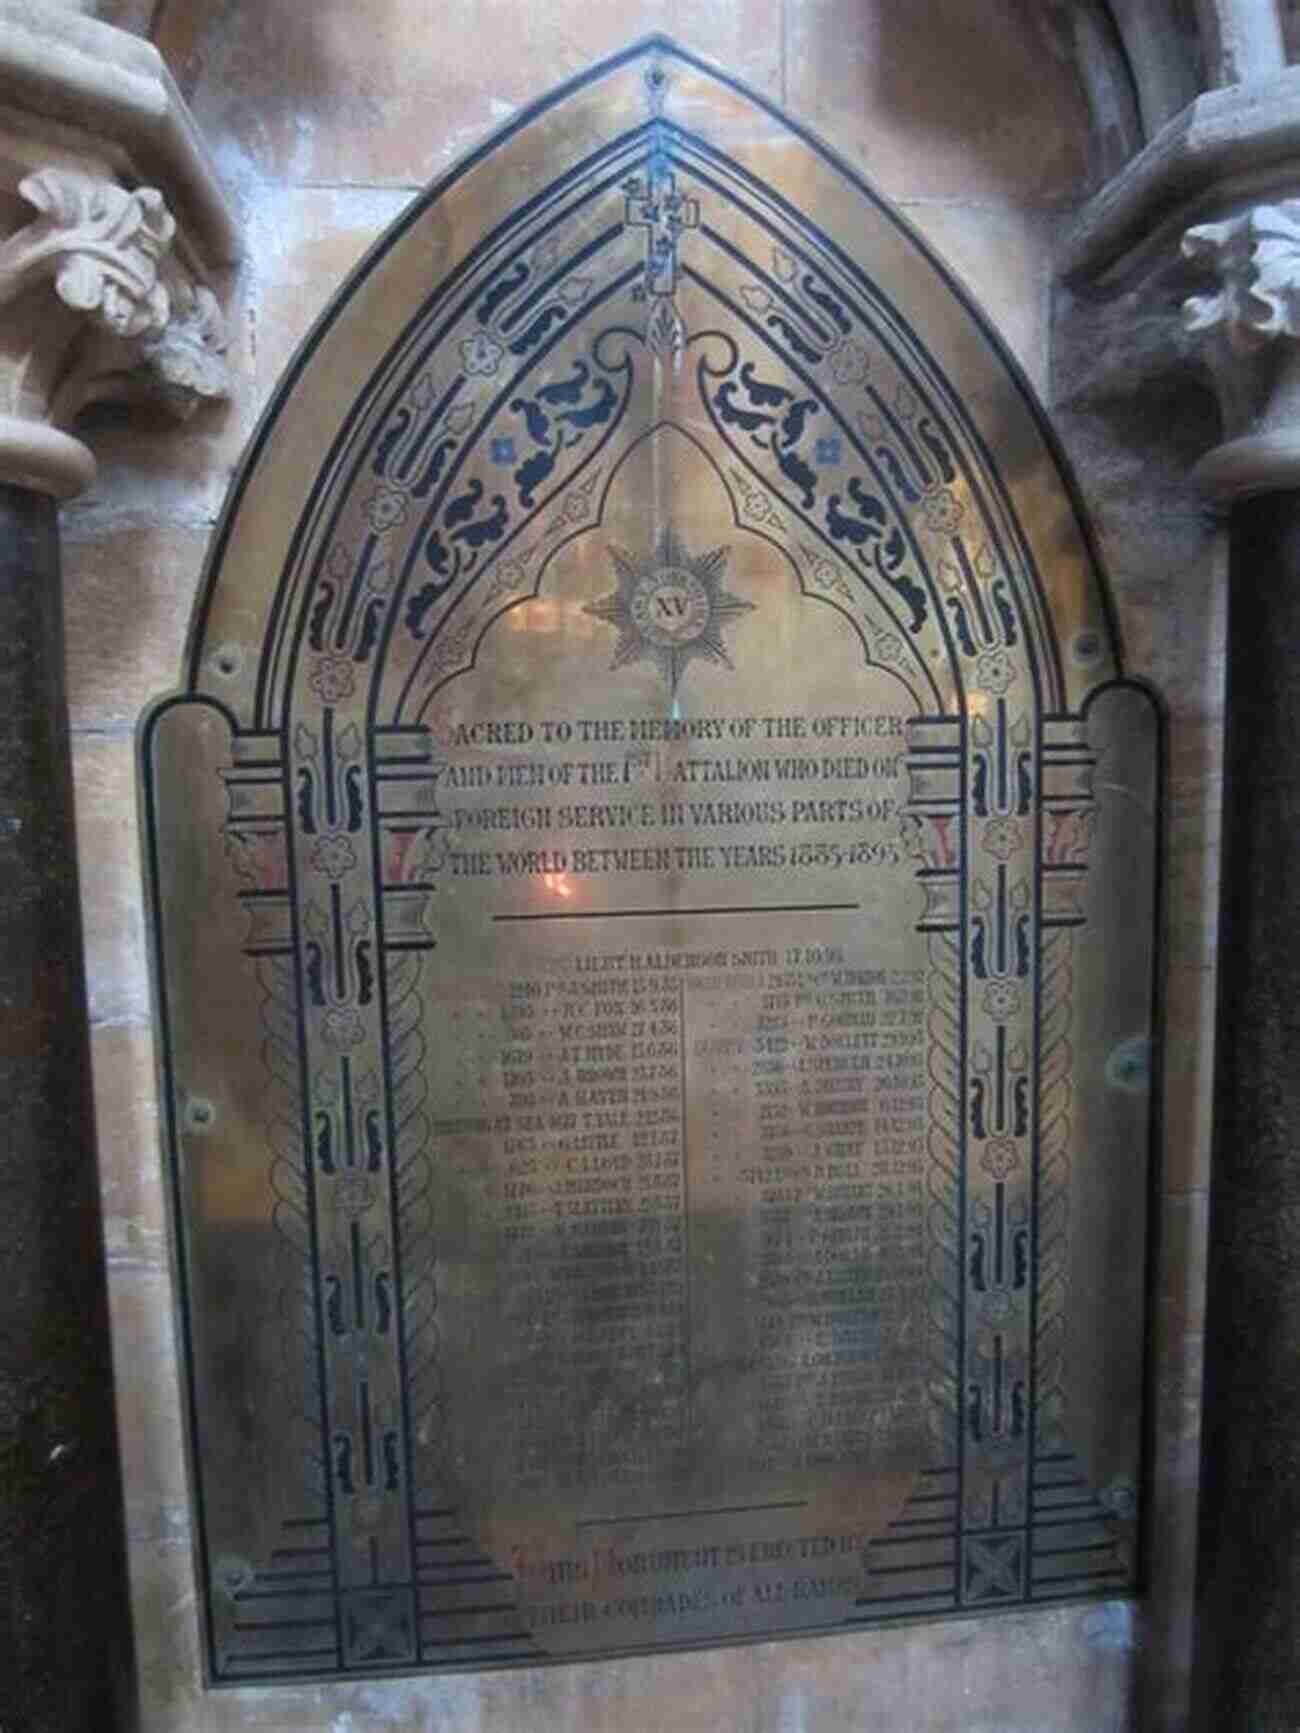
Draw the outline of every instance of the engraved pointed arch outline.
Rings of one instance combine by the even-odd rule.
[[[302,402],[335,355],[340,333],[356,332],[364,296],[400,247],[436,215],[441,203],[462,192],[467,178],[556,111],[585,97],[610,78],[663,65],[706,83],[803,147],[812,161],[857,195],[875,223],[884,225],[902,251],[941,285],[966,337],[977,336],[984,380],[1014,413],[1020,445],[1042,465],[1049,522],[1030,531],[1015,508],[1016,484],[1008,486],[990,456],[986,434],[972,424],[966,402],[942,365],[930,356],[934,379],[945,388],[948,408],[968,430],[991,478],[990,497],[1016,555],[1007,561],[1019,604],[1028,604],[1045,625],[1039,710],[1046,714],[1076,711],[1095,683],[1122,675],[1121,649],[1114,615],[1068,461],[1021,367],[973,298],[920,234],[845,159],[762,94],[661,35],[651,35],[576,75],[513,117],[429,186],[372,246],[313,325],[275,388],[238,467],[207,558],[185,651],[183,689],[223,696],[243,713],[244,727],[267,728],[283,706],[272,699],[270,660],[302,611],[288,591],[313,509],[334,486],[355,415],[368,407],[379,387],[374,371],[357,375],[357,396],[344,406],[342,425],[315,428],[321,447],[297,477],[301,510],[281,510],[291,525],[280,562],[260,562],[253,582],[240,559],[240,524],[262,479],[273,434]],[[228,675],[214,667],[224,644],[222,602],[238,585],[246,607],[253,589],[262,626],[255,690],[231,694]],[[1090,646],[1085,656],[1064,655],[1053,634],[1042,571],[1062,557],[1082,575],[1090,604],[1078,636]],[[430,302],[462,280],[470,261],[461,255],[425,300],[406,308],[398,342],[420,322]],[[858,271],[864,285],[901,329],[913,329],[866,271]],[[558,177],[556,187],[572,180],[589,165],[578,162]],[[648,130],[653,116],[621,135]]]
[[[382,785],[432,783],[423,728],[401,722],[399,709],[376,714],[376,703],[400,606],[376,607],[376,635],[364,648],[366,692],[319,656],[307,680],[293,672],[299,645],[321,603],[317,584],[338,544],[333,532],[349,502],[358,511],[358,476],[400,399],[397,375],[455,294],[463,292],[468,303],[483,295],[483,279],[475,288],[475,271],[496,247],[504,250],[527,216],[548,198],[573,193],[594,162],[612,173],[603,186],[617,185],[619,153],[643,165],[664,149],[679,168],[689,155],[719,186],[726,177],[763,211],[761,224],[779,245],[802,216],[776,187],[766,186],[742,159],[743,129],[738,129],[734,155],[728,156],[726,114],[758,119],[800,150],[799,167],[852,194],[871,243],[860,242],[856,258],[844,222],[836,226],[841,240],[817,231],[824,255],[855,284],[855,290],[921,370],[926,391],[933,393],[971,462],[965,476],[997,549],[984,573],[990,614],[974,638],[971,616],[958,626],[960,585],[976,586],[969,572],[944,573],[916,561],[926,580],[934,658],[947,655],[952,677],[949,700],[917,720],[932,744],[923,747],[951,791],[935,803],[953,810],[940,818],[946,837],[930,874],[936,892],[921,928],[953,950],[962,1005],[975,1003],[966,951],[972,920],[965,891],[958,888],[984,849],[984,867],[992,869],[980,807],[966,805],[981,751],[992,764],[993,752],[981,745],[980,730],[1001,729],[1004,759],[1009,738],[1024,782],[1022,813],[1030,815],[1016,846],[1023,852],[1018,869],[1036,886],[1016,916],[1024,929],[1027,982],[1037,1018],[1038,972],[1029,968],[1043,923],[1041,777],[1046,760],[1061,768],[1079,764],[1087,742],[1080,733],[1089,697],[1118,676],[1118,649],[1105,595],[1075,503],[1068,473],[1036,403],[996,335],[920,239],[847,166],[766,101],[661,38],[652,38],[584,73],[519,116],[425,193],[372,250],[313,329],[273,398],[234,485],[217,534],[187,648],[186,691],[162,703],[218,703],[237,738],[279,742],[275,774],[283,790],[286,821],[304,753],[295,724],[315,695],[317,713],[339,717],[340,739],[364,720],[366,742],[355,769],[357,805],[352,826],[360,848],[369,836],[368,864],[362,867],[368,926],[358,930],[386,962],[372,978],[377,996],[362,1000],[346,1038],[366,1041],[385,1078],[395,1039],[410,1044],[411,1028],[396,1025],[390,1002],[390,972],[403,971],[402,1003],[413,997],[406,974],[419,969],[419,961],[404,954],[429,948],[417,908],[413,925],[401,926],[404,886],[389,873]],[[429,1481],[438,1459],[438,1438],[416,1437],[409,1402],[406,1355],[422,1329],[419,1297],[413,1297],[402,1276],[403,1245],[427,1231],[427,1224],[399,1225],[401,1199],[393,1183],[404,1135],[413,1148],[421,1142],[421,1100],[399,1102],[397,1090],[386,1088],[375,1114],[382,1123],[380,1156],[390,1176],[395,1293],[399,1316],[394,1351],[401,1411],[391,1422],[394,1503],[404,1507],[384,1536],[394,1582],[403,1580],[404,1561],[417,1547],[416,1526],[422,1517],[413,1494]],[[576,161],[544,159],[550,164],[521,199],[511,173],[511,147],[576,104],[590,103],[595,114],[602,93],[623,99],[625,125],[591,131],[594,147]],[[646,72],[667,66],[701,94],[715,96],[723,116],[720,139],[707,138],[672,116],[673,82],[646,106]],[[298,1044],[311,1061],[301,1064],[305,1092],[321,1073],[316,1054],[327,1055],[333,1044],[329,1007],[312,1008],[309,971],[298,955]],[[575,467],[561,475],[536,516],[597,461],[602,454],[621,462],[616,443],[632,391],[629,383],[617,416],[606,414],[602,432]],[[923,342],[899,308],[909,304],[910,270],[923,267],[922,283],[938,289],[939,317]],[[967,1165],[966,1088],[974,1048],[963,1032],[953,1059],[958,1122],[953,1157],[964,1175]],[[499,196],[494,220],[459,210],[468,180],[481,168]],[[734,298],[727,313],[737,330],[743,326],[769,356],[777,351],[770,334],[755,317]],[[471,337],[463,356],[470,373],[487,369],[496,339]],[[1058,616],[1050,594],[1055,560],[1065,566],[1064,592],[1077,598],[1074,610]],[[335,1532],[345,1528],[330,1494],[329,1522],[336,1560],[351,1556]],[[1033,1379],[1045,1355],[1033,1342],[1032,1325],[1022,1353]],[[994,1450],[965,1452],[961,1459],[994,1471],[1001,1459]],[[286,867],[292,887],[305,867],[306,843],[297,839],[305,860],[293,866],[294,842],[289,838]],[[999,641],[993,613],[998,581],[1008,585]],[[979,708],[968,708],[965,672],[972,672],[983,692]],[[681,275],[706,294],[712,286],[684,259]],[[473,495],[476,476],[463,492],[467,513],[486,497],[486,483]],[[437,281],[427,262],[430,249],[441,249],[447,269]],[[620,293],[635,275],[623,262],[609,299]],[[979,1511],[963,1507],[959,1526],[979,1531]],[[1068,647],[1058,643],[1054,624],[1064,617],[1072,634]],[[734,453],[764,487],[772,480],[738,451]],[[1018,1447],[1031,1463],[1042,1442],[1030,1437]],[[1010,467],[1010,489],[989,449],[992,444]],[[407,569],[421,556],[424,530],[408,550]],[[701,392],[716,434],[727,444],[707,395],[701,382]],[[480,447],[491,432],[495,409],[479,424]],[[582,329],[585,314],[560,325],[563,335]],[[622,331],[639,342],[650,334],[630,329],[624,309]],[[677,332],[682,353],[688,353],[696,334]],[[734,374],[744,383],[737,354],[731,373],[708,374],[713,381]],[[955,1584],[953,1606],[967,1604],[966,1588]],[[887,266],[878,282],[871,263],[888,255]],[[958,1380],[968,1375],[968,1361],[951,1365]],[[774,382],[755,377],[760,393],[775,391]],[[295,913],[290,948],[301,953]],[[979,400],[981,425],[977,426],[967,403]],[[359,584],[367,554],[347,582]],[[1034,1099],[1032,1139],[1036,1148],[1038,1105]],[[493,554],[478,567],[478,577],[491,568]],[[954,1221],[964,1217],[965,1203],[959,1200]],[[346,1594],[361,1594],[349,1576]],[[449,314],[442,336],[456,330]],[[356,1670],[348,1659],[340,1659],[340,1670]],[[257,640],[256,656],[246,649],[249,638]],[[830,404],[837,401],[828,386],[822,393]],[[646,434],[633,427],[631,445]],[[746,256],[743,268],[754,271],[756,262]],[[403,1118],[417,1129],[403,1134]],[[544,332],[537,353],[547,354]],[[852,437],[841,417],[839,433]],[[1018,670],[1030,677],[1015,685]],[[954,1428],[964,1424],[954,1409]],[[323,1329],[316,1300],[317,1330]],[[260,630],[244,631],[260,619]],[[1002,1011],[987,1016],[1007,1021]]]

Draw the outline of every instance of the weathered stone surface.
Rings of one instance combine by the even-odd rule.
[[[76,794],[77,851],[81,862],[83,919],[89,1004],[93,1022],[145,1021],[150,1016],[131,743],[128,732],[74,736],[73,771]]]
[[[132,726],[147,698],[174,683],[208,538],[205,528],[138,522],[64,539],[68,674],[71,720],[74,728],[122,728]]]
[[[707,11],[680,1],[610,0],[596,7],[576,0],[523,9],[511,0],[462,0],[433,16],[399,0],[379,0],[367,9],[365,30],[358,30],[356,9],[344,0],[325,0],[305,13],[295,0],[273,0],[242,17],[239,26],[200,0],[177,0],[162,17],[158,44],[178,73],[200,124],[223,160],[252,166],[262,174],[292,181],[423,184],[541,92],[650,31],[666,31],[770,95],[781,95],[782,9],[776,0],[739,0]]]
[[[159,1153],[157,1088],[152,1030],[142,1023],[102,1023],[92,1030],[91,1048],[105,1246],[111,1264],[160,1269],[168,1264],[161,1162]]]
[[[1089,122],[1078,75],[1050,9],[997,0],[975,7],[958,0],[935,0],[923,7],[862,6],[857,0],[792,0],[787,23],[786,106],[845,153],[890,198],[945,197],[968,201],[1060,202],[1075,197],[1089,172]]]

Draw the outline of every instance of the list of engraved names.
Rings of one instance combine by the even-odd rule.
[[[913,871],[900,834],[905,718],[825,712],[791,716],[483,718],[446,725],[439,788],[439,920],[451,944],[480,959],[473,1063],[442,1069],[443,1135],[462,1138],[491,1230],[498,1336],[528,1349],[499,1443],[519,1493],[621,1492],[691,1481],[705,1440],[721,1441],[730,1469],[760,1475],[873,1465],[909,1427],[924,1343],[925,983]],[[719,1364],[742,1373],[749,1401],[717,1413],[709,1395]]]

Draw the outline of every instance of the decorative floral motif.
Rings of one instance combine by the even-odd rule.
[[[769,496],[741,471],[733,467],[729,473],[744,502],[743,515],[752,521],[761,524],[770,524],[774,527],[782,527],[782,519]]]
[[[370,1208],[378,1194],[376,1184],[365,1175],[349,1174],[339,1179],[334,1190],[335,1199],[343,1212],[352,1217],[361,1216]]]
[[[983,999],[985,1009],[991,1017],[1000,1022],[1004,1022],[1017,1015],[1021,1008],[1022,998],[1020,988],[1013,982],[1003,979],[989,981],[985,988]]]
[[[875,412],[860,411],[857,418],[859,430],[868,442],[877,443],[885,438],[887,430],[882,417]]]
[[[674,301],[666,296],[656,297],[654,310],[647,323],[646,339],[653,352],[663,356],[675,356],[681,353],[687,341],[687,329]]]
[[[430,658],[430,668],[436,672],[442,672],[458,666],[468,652],[478,628],[475,623],[467,622],[462,626],[444,634],[438,642]]]
[[[459,346],[465,371],[472,376],[491,376],[496,374],[504,353],[503,346],[485,331],[481,330],[462,340]]]
[[[425,411],[431,406],[438,394],[438,389],[432,376],[427,371],[418,377],[411,389],[409,400],[412,406],[418,411]]]
[[[446,864],[449,853],[448,847],[438,830],[431,830],[422,841],[414,863],[414,870],[417,877],[431,877],[441,873]]]
[[[939,489],[926,496],[921,509],[927,525],[936,534],[950,535],[956,530],[964,514],[964,505],[950,489]]]
[[[863,385],[869,376],[870,366],[867,348],[863,343],[846,337],[840,341],[830,355],[831,372],[836,382],[842,386]]]
[[[984,848],[997,859],[1004,862],[1024,846],[1024,838],[1020,827],[1014,819],[1007,817],[998,817],[988,821],[983,828],[982,839]]]
[[[569,490],[560,505],[557,513],[551,520],[546,532],[548,536],[557,534],[567,526],[575,526],[585,521],[590,514],[592,494],[601,472],[595,471],[586,480]]]
[[[319,838],[312,851],[311,857],[314,867],[332,880],[337,880],[357,866],[357,857],[351,841],[344,835],[337,833]]]
[[[799,551],[807,563],[804,571],[806,580],[812,584],[841,596],[847,601],[852,602],[854,597],[849,585],[836,561],[826,556],[821,550],[806,542],[800,542]]]
[[[351,696],[355,689],[355,676],[351,664],[341,657],[324,656],[316,661],[309,678],[310,687],[325,704],[337,704]]]
[[[395,488],[380,485],[364,502],[363,509],[367,522],[375,533],[382,534],[404,523],[410,507],[406,494]]]
[[[322,1037],[326,1045],[338,1052],[347,1051],[360,1045],[365,1039],[365,1024],[359,1012],[353,1007],[333,1007],[326,1011],[322,1020]]]
[[[995,696],[1003,696],[1015,681],[1016,669],[1014,659],[1005,649],[995,648],[980,654],[977,663],[977,677],[979,685]]]
[[[924,829],[921,818],[914,813],[905,813],[900,817],[898,826],[901,845],[908,856],[924,865],[930,864],[930,858],[926,847]]]
[[[888,667],[897,663],[903,658],[903,641],[894,634],[883,634],[876,639],[874,645],[874,658],[877,663]]]
[[[574,276],[568,279],[558,289],[558,297],[566,306],[572,309],[580,305],[591,291],[594,279],[589,277]]]
[[[490,607],[507,596],[524,587],[527,581],[526,561],[533,550],[529,550],[522,558],[513,557],[500,561],[494,570],[492,583],[484,599],[486,606]]]
[[[1010,1294],[1002,1289],[994,1289],[982,1297],[979,1302],[979,1314],[983,1321],[994,1326],[1003,1324],[1010,1318],[1014,1310],[1014,1302]]]
[[[981,1151],[980,1161],[982,1169],[996,1181],[1004,1181],[1020,1164],[1020,1155],[1016,1143],[1010,1137],[997,1137],[989,1141]]]
[[[350,577],[353,568],[354,552],[350,547],[342,544],[335,544],[330,550],[325,562],[326,571],[335,582],[341,584],[346,583]]]
[[[447,413],[446,424],[449,431],[457,435],[464,434],[472,424],[478,411],[478,399],[473,398],[454,405]]]
[[[560,255],[560,243],[553,235],[540,243],[533,252],[531,261],[534,277],[549,273],[558,262]]]

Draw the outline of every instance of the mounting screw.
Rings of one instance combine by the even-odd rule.
[[[1136,1094],[1145,1092],[1150,1087],[1150,1041],[1146,1035],[1132,1037],[1120,1042],[1112,1051],[1106,1063],[1106,1080],[1111,1087],[1127,1093]]]
[[[215,1110],[211,1102],[204,1098],[192,1096],[187,1099],[182,1116],[187,1130],[199,1133],[205,1132],[211,1128],[215,1121]]]

